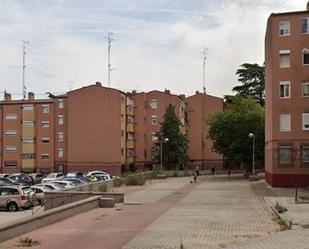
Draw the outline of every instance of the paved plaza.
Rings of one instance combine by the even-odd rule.
[[[118,205],[112,209],[96,209],[34,231],[21,237],[28,236],[42,243],[34,248],[64,248],[68,249],[72,248],[137,249],[180,249],[181,242],[185,249],[211,248],[215,249],[226,248],[236,249],[275,248],[299,248],[304,249],[309,247],[309,233],[307,229],[292,230],[281,232],[279,227],[270,208],[264,200],[262,192],[256,193],[256,187],[240,176],[233,176],[229,178],[225,176],[202,176],[197,184],[190,183],[191,178],[186,177],[172,178],[153,182],[147,186],[125,194],[125,204]],[[0,244],[0,248],[16,248],[19,237]],[[269,191],[268,197],[272,196]]]

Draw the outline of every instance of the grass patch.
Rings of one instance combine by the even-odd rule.
[[[145,176],[142,174],[139,174],[135,175],[130,175],[126,177],[126,185],[129,186],[133,186],[144,185],[145,183]]]
[[[30,247],[40,245],[41,243],[40,241],[34,240],[29,237],[24,237],[26,238],[20,238],[19,241],[18,247]]]
[[[291,220],[289,221],[288,222],[280,218],[278,220],[278,224],[280,225],[281,231],[289,230],[291,229],[293,224]]]

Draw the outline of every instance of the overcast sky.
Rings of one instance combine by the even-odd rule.
[[[15,98],[21,98],[22,90],[22,40],[29,41],[26,60],[26,82],[27,90],[40,94],[47,92],[62,93],[73,89],[99,81],[107,86],[107,43],[106,30],[112,31],[115,39],[112,43],[112,63],[111,86],[125,91],[135,89],[139,91],[170,89],[172,93],[191,95],[197,90],[202,90],[203,63],[203,46],[208,48],[206,67],[206,89],[210,95],[221,96],[232,93],[231,89],[238,83],[235,73],[240,64],[247,62],[263,64],[264,60],[264,38],[267,18],[273,12],[304,10],[306,5],[305,0],[166,0],[0,0],[0,95],[6,90],[16,95]]]

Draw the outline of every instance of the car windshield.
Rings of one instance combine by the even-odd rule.
[[[51,173],[47,175],[46,178],[56,178],[57,177],[57,173]]]
[[[76,177],[76,173],[71,173],[73,172],[69,173],[65,176],[68,177]]]
[[[31,188],[29,187],[23,187],[22,190],[24,194],[28,194],[32,192],[33,192]]]

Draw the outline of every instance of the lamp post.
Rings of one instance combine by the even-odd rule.
[[[252,160],[252,174],[255,175],[255,135],[253,133],[249,133],[249,137],[252,138],[253,144]]]
[[[160,142],[160,170],[162,175],[163,165],[163,141],[164,143],[169,141],[169,139],[167,138],[163,138],[165,139],[161,139]],[[156,139],[157,142],[159,140],[157,136]]]

